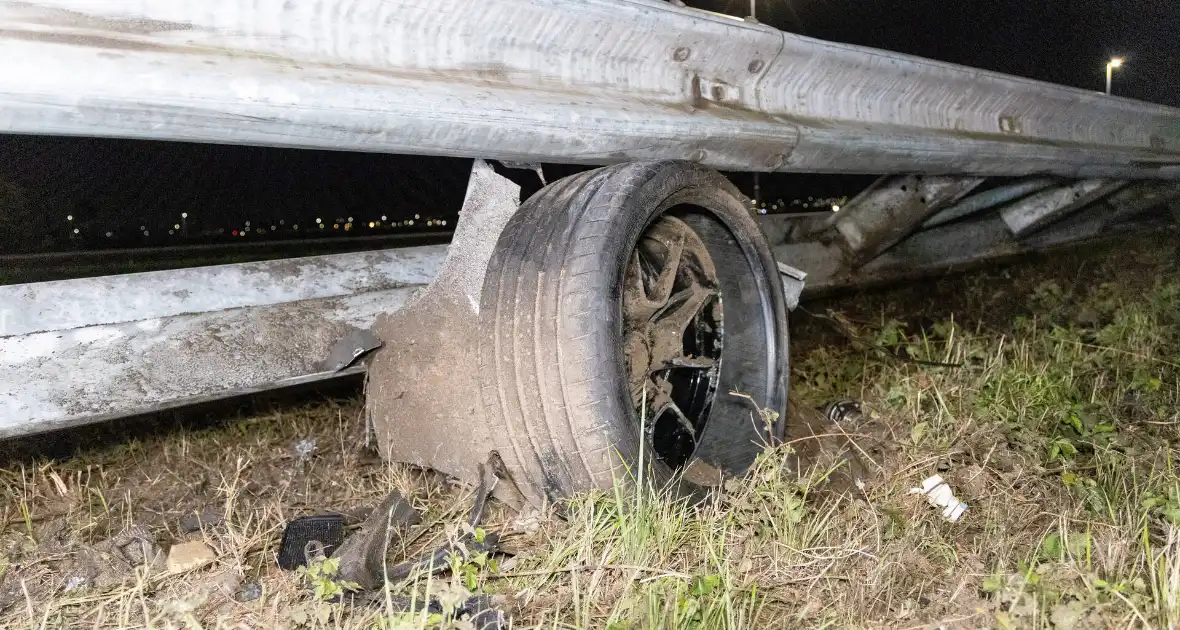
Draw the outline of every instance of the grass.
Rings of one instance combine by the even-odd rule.
[[[390,589],[458,601],[472,591],[500,594],[516,628],[955,628],[1180,627],[1180,282],[1168,270],[1169,250],[1147,246],[1104,262],[1070,258],[952,279],[926,286],[807,305],[796,319],[793,394],[800,415],[828,400],[850,397],[865,401],[863,418],[793,430],[789,443],[764,451],[747,477],[730,481],[702,503],[676,500],[640,482],[577,498],[557,509],[518,515],[495,503],[484,527],[502,533],[507,555],[456,562],[455,572]],[[432,474],[380,462],[364,448],[357,400],[343,400],[235,418],[200,430],[187,429],[88,448],[71,458],[16,461],[0,471],[1,506],[0,623],[8,627],[175,627],[427,628],[444,624],[435,615],[396,612],[388,603],[361,609],[320,601],[309,586],[332,592],[331,571],[300,575],[275,569],[274,556],[283,522],[296,515],[334,510],[360,517],[392,487],[400,488],[423,513],[423,525],[390,555],[395,560],[459,535],[471,491]],[[147,527],[159,544],[202,539],[218,556],[210,566],[175,575],[108,562],[86,586],[65,591],[70,578],[87,573],[82,558],[131,525]],[[970,506],[962,520],[951,524],[910,489],[932,474],[941,474]],[[181,532],[180,518],[196,510],[214,522],[193,533]],[[241,603],[233,595],[256,581],[262,597]],[[312,438],[315,455],[300,459],[293,446]]]

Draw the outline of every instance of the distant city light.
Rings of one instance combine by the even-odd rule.
[[[322,224],[322,222],[321,218],[316,218],[315,221],[318,224]]]
[[[149,231],[145,230],[143,232],[144,237],[145,236],[149,236]]]
[[[371,229],[375,227],[375,223],[373,222],[369,222],[367,226]]]
[[[381,218],[382,221],[386,221],[388,220],[386,215],[382,215]]]
[[[180,225],[178,224],[174,224],[173,230],[178,230],[180,229]]]
[[[447,224],[447,221],[445,219],[440,223],[444,226],[448,225]]]
[[[238,236],[238,230],[234,229],[231,233],[232,236]]]
[[[407,223],[407,225],[414,225],[414,220],[409,220],[405,223]],[[419,215],[415,215],[416,217]]]
[[[285,224],[284,220],[280,219],[278,223],[279,223],[280,227],[281,226]]]
[[[339,229],[339,225],[338,223],[334,223],[333,225],[333,229]]]
[[[299,228],[298,224],[294,224],[292,227],[293,230],[298,230]]]
[[[74,234],[79,234],[79,230],[78,228],[74,228],[73,231]]]
[[[181,214],[181,218],[184,219],[186,219],[188,215],[187,212],[182,212]]]
[[[244,227],[249,227],[251,226],[251,222],[249,221],[245,221],[244,225],[246,226]]]
[[[109,231],[105,233],[105,236],[109,238],[113,236],[113,233]]]
[[[67,221],[72,221],[73,219],[73,215],[71,214],[72,215],[67,215]]]
[[[831,209],[833,212],[837,212],[840,210],[840,206],[836,204],[831,205]]]
[[[270,227],[271,231],[275,231],[277,228],[277,226],[273,225]]]
[[[347,223],[352,223],[353,221],[353,216],[352,218],[351,216],[347,218]]]
[[[168,232],[169,235],[173,235],[175,231],[170,229]]]
[[[416,220],[420,219],[420,215],[416,214],[414,216],[415,221]]]

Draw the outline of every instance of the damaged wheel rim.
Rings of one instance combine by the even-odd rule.
[[[704,430],[718,389],[724,333],[724,312],[716,268],[708,250],[698,233],[678,218],[664,214],[648,227],[633,250],[624,279],[623,308],[626,372],[633,405],[643,425],[645,438],[658,460],[677,470],[689,461]]]

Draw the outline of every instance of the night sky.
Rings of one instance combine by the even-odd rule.
[[[1098,91],[1104,90],[1106,62],[1112,57],[1125,57],[1126,65],[1114,72],[1114,94],[1180,107],[1180,0],[758,0],[759,20],[788,31],[817,38],[885,49]],[[688,5],[736,15],[746,15],[750,0],[687,0]]]

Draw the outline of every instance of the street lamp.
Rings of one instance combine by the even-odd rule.
[[[1121,58],[1112,58],[1106,65],[1106,94],[1111,95],[1112,74],[1113,69],[1121,67],[1125,61]]]

